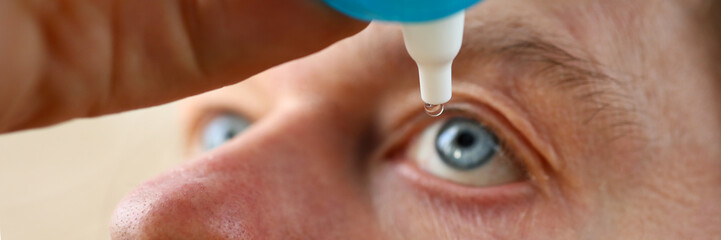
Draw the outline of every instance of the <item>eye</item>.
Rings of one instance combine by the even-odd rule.
[[[222,145],[223,144],[236,136],[250,126],[250,122],[244,118],[238,115],[230,113],[225,113],[216,116],[205,125],[202,131],[201,143],[203,150],[210,150]]]
[[[434,123],[422,131],[419,137],[414,141],[409,149],[409,155],[421,169],[426,171],[435,176],[465,185],[478,186],[492,186],[522,180],[525,176],[525,171],[504,150],[496,134],[476,120],[464,117],[455,117]]]

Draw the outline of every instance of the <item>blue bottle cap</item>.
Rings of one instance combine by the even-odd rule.
[[[367,21],[376,20],[398,22],[420,22],[434,20],[445,17],[469,7],[482,0],[323,0],[325,3],[339,11],[354,18]]]

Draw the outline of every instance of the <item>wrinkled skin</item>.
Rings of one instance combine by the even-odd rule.
[[[188,146],[194,159],[141,185],[119,204],[111,224],[113,239],[715,239],[721,234],[721,158],[719,42],[718,6],[710,1],[535,1],[489,0],[468,11],[464,45],[454,65],[454,96],[448,107],[465,106],[463,113],[488,122],[517,158],[528,177],[495,186],[471,187],[444,180],[416,167],[406,152],[419,131],[435,120],[424,116],[417,88],[417,69],[405,51],[398,26],[371,24],[367,29],[316,54],[268,70],[241,83],[192,98],[187,104]],[[197,150],[198,140],[207,119],[222,111],[235,112],[253,121],[252,127],[217,149],[205,152]],[[558,46],[570,57],[553,50],[550,59],[539,53],[553,48],[522,44],[540,39]]]

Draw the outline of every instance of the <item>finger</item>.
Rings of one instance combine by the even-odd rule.
[[[11,42],[3,41],[0,49],[27,49],[0,55],[0,76],[3,80],[2,90],[16,94],[0,96],[0,109],[17,109],[0,113],[0,132],[46,125],[73,118],[94,116],[164,103],[236,82],[277,64],[312,53],[363,28],[365,24],[352,20],[337,13],[317,1],[299,0],[171,0],[164,1],[122,0],[113,1],[67,0],[32,1],[10,0],[2,4],[12,5],[16,14],[6,15],[0,24],[0,33],[8,32],[20,39],[37,39]],[[38,56],[28,63],[18,63],[9,60],[27,56]],[[17,25],[26,25],[21,32]]]

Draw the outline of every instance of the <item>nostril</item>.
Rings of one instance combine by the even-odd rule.
[[[111,221],[111,239],[246,239],[251,235],[242,224],[241,215],[239,209],[232,209],[236,207],[223,202],[224,197],[206,186],[204,182],[160,182],[157,180],[145,185],[130,193],[116,208]]]

